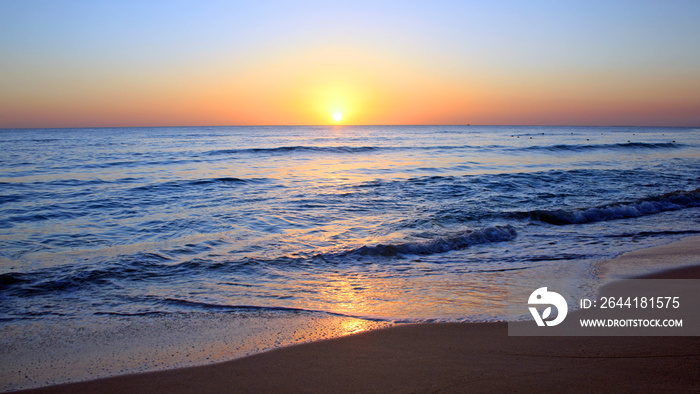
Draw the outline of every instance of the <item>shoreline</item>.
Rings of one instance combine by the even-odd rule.
[[[700,390],[700,351],[700,337],[540,337],[509,337],[507,322],[492,323],[430,323],[404,324],[342,337],[279,348],[222,363],[120,376],[45,387],[23,391],[37,393],[88,392],[122,392],[133,390],[153,392],[292,391],[327,392],[388,391],[486,391],[503,390],[526,391],[538,390],[559,391],[645,390]],[[673,243],[630,252],[599,264],[600,271],[612,279],[620,279],[621,267],[644,267],[646,273],[635,277],[654,279],[700,279],[700,236],[684,238]]]
[[[597,274],[603,279],[610,281],[637,278],[653,277],[655,275],[660,275],[664,272],[696,265],[700,265],[700,236],[695,235],[681,238],[672,242],[650,247],[639,249],[624,253],[612,259],[602,261],[596,265]]]

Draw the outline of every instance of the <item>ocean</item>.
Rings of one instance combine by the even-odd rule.
[[[700,231],[700,128],[483,126],[269,126],[0,130],[0,306],[1,388],[10,389],[223,360],[281,346],[405,322],[506,320],[507,289],[511,283],[538,284],[544,278],[566,278],[580,293],[591,293],[603,279],[596,264],[625,252],[669,242]]]

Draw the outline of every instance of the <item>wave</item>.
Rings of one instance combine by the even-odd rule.
[[[356,318],[373,321],[387,321],[385,319],[368,316],[361,316],[322,310],[292,307],[276,306],[245,305],[235,304],[222,304],[196,301],[172,298],[166,298],[159,302],[166,305],[171,305],[180,308],[200,310],[211,312],[215,311],[228,312],[258,312],[275,313],[279,312],[288,313],[320,313],[334,316]]]
[[[131,190],[136,191],[155,191],[165,189],[171,190],[172,189],[177,189],[198,186],[223,184],[232,185],[259,184],[268,182],[269,178],[249,178],[227,177],[218,177],[214,178],[193,179],[172,181],[145,185],[136,187]]]
[[[684,144],[672,142],[666,143],[654,143],[632,142],[626,143],[604,144],[561,144],[542,146],[532,146],[521,148],[514,148],[511,150],[521,151],[525,151],[576,152],[586,152],[594,150],[641,150],[670,149],[678,149],[686,146]]]
[[[366,152],[383,149],[388,149],[386,148],[371,146],[282,146],[284,147],[266,148],[229,149],[215,150],[204,152],[204,155],[210,156],[254,153],[272,153],[309,152],[343,153],[349,153]]]
[[[552,152],[563,151],[581,152],[595,150],[666,149],[676,149],[684,147],[684,144],[672,142],[662,143],[629,142],[627,143],[605,144],[563,144],[540,146],[519,147],[515,148],[504,145],[449,145],[415,146],[353,146],[347,145],[325,146],[284,146],[265,148],[247,148],[219,149],[202,152],[201,156],[218,156],[256,154],[268,154],[317,153],[344,154],[363,153],[379,151],[414,150],[482,150],[491,151],[495,150],[514,151],[548,151]]]
[[[180,184],[187,185],[194,185],[219,184],[240,184],[259,183],[263,183],[267,181],[267,178],[246,178],[246,179],[234,177],[220,177],[216,178],[212,178],[193,180],[185,181]]]
[[[700,188],[690,191],[677,191],[649,197],[628,203],[614,203],[596,207],[573,210],[536,210],[523,213],[523,215],[534,220],[556,225],[579,224],[645,216],[667,211],[671,211],[695,207],[700,207]]]
[[[178,310],[196,310],[208,312],[282,312],[305,313],[329,313],[324,311],[299,308],[278,306],[262,306],[250,305],[228,304],[223,304],[190,300],[175,298],[162,298],[152,297],[156,304],[168,307],[174,307]],[[171,312],[164,310],[159,310],[155,311],[125,312],[97,312],[94,314],[101,315],[136,316],[160,314],[166,314]]]
[[[372,246],[364,246],[349,252],[362,255],[387,256],[395,256],[401,254],[415,254],[420,255],[442,253],[454,250],[463,249],[473,245],[513,240],[517,235],[515,228],[509,224],[504,226],[496,226],[440,237],[426,241],[420,241],[385,245],[381,244]]]
[[[608,238],[619,238],[642,237],[651,237],[671,235],[691,235],[700,234],[700,230],[665,230],[663,231],[650,231],[630,232],[626,232],[606,235],[602,235],[603,237]]]
[[[368,316],[349,314],[331,311],[293,307],[252,305],[230,304],[223,304],[190,300],[175,298],[165,298],[156,300],[156,304],[166,307],[167,310],[156,309],[156,310],[132,312],[99,311],[93,314],[98,315],[129,316],[140,316],[163,315],[193,311],[199,311],[209,313],[215,312],[226,313],[239,313],[243,314],[260,313],[271,315],[279,313],[292,314],[319,314],[381,322],[393,320],[375,316]],[[171,310],[171,306],[175,311]]]
[[[401,151],[405,150],[414,151],[453,150],[496,150],[508,148],[503,145],[485,145],[481,146],[471,145],[432,145],[428,146],[289,146],[269,148],[228,149],[207,151],[202,155],[209,156],[245,154],[280,154],[301,152],[322,153],[338,153],[342,154],[353,153],[360,153],[384,151]]]
[[[346,257],[353,255],[394,256],[401,254],[432,254],[461,249],[474,245],[513,240],[517,234],[514,226],[506,225],[486,228],[438,237],[431,240],[384,245],[363,246],[353,250],[312,255],[305,257],[282,257],[264,260],[246,258],[228,261],[208,261],[197,258],[177,263],[168,255],[154,252],[142,252],[128,256],[122,256],[116,261],[105,265],[91,266],[72,265],[49,268],[28,272],[10,272],[0,274],[0,291],[9,296],[30,297],[89,289],[102,289],[123,286],[125,282],[147,282],[205,275],[212,272],[218,275],[229,273],[244,274],[255,274],[259,266],[292,266],[299,267],[306,264],[316,265],[321,261],[338,262],[337,257],[347,261]]]

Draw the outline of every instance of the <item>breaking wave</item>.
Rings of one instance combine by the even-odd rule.
[[[300,266],[311,260],[318,264],[316,259],[304,258],[280,257],[268,260],[255,260],[245,259],[214,263],[197,259],[179,263],[173,263],[171,258],[157,253],[139,253],[132,256],[123,256],[118,260],[106,266],[95,267],[74,265],[53,267],[30,272],[10,272],[0,274],[0,292],[24,297],[71,292],[91,288],[118,287],[128,282],[160,281],[169,278],[202,276],[214,271],[216,276],[234,273],[253,273],[256,267],[261,264],[268,266]],[[434,238],[430,240],[383,245],[364,246],[349,251],[312,255],[328,261],[335,261],[339,257],[354,255],[385,256],[389,257],[404,254],[416,254],[421,255],[441,253],[466,248],[473,245],[513,240],[518,234],[512,225],[488,227]]]
[[[456,250],[463,249],[473,245],[513,240],[517,235],[515,228],[509,224],[504,226],[495,226],[436,238],[430,240],[386,245],[382,244],[371,246],[364,246],[351,252],[363,255],[370,255],[393,256],[400,254],[415,254],[420,255],[440,253]]]
[[[676,191],[646,198],[630,203],[615,203],[597,207],[572,210],[535,210],[524,214],[534,220],[556,225],[579,224],[638,217],[663,212],[695,207],[700,207],[700,188],[690,191]]]

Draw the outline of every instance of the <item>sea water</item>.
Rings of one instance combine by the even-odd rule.
[[[581,292],[590,292],[601,279],[595,264],[627,251],[663,243],[700,232],[700,128],[439,126],[277,126],[273,127],[211,127],[0,130],[0,334],[4,388],[17,388],[121,373],[222,360],[278,346],[339,335],[401,322],[444,321],[486,321],[506,319],[507,286],[512,283],[539,284],[543,277],[570,278]]]

